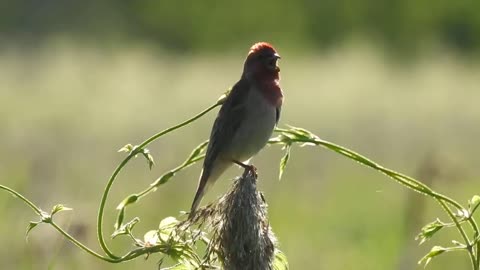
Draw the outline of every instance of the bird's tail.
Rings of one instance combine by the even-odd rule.
[[[204,195],[208,189],[211,184],[209,182],[210,174],[207,170],[202,170],[197,189],[191,208],[189,216],[189,218],[193,217],[193,216],[199,205]]]
[[[190,213],[188,218],[192,218],[200,203],[204,195],[207,191],[216,181],[221,175],[232,163],[227,161],[222,160],[215,162],[214,166],[208,166],[203,169],[201,173],[197,190],[192,204]]]

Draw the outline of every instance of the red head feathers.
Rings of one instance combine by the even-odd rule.
[[[274,51],[272,52],[276,53],[276,51],[271,44],[270,44],[266,42],[260,42],[256,43],[250,48],[249,55],[251,54],[255,54],[261,51]]]
[[[250,50],[246,60],[245,60],[242,78],[258,86],[258,88],[266,97],[270,102],[272,104],[276,106],[280,106],[282,102],[282,92],[279,85],[280,73],[279,75],[280,69],[278,66],[278,60],[280,57],[272,45],[266,42],[260,42],[253,45]]]
[[[265,81],[273,81],[279,79],[279,73],[280,69],[277,64],[277,62],[280,57],[272,45],[266,42],[258,42],[253,45],[250,49],[247,57],[244,64],[244,71],[242,77]]]

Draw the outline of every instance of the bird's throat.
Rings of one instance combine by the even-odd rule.
[[[278,78],[273,80],[263,81],[259,84],[261,84],[259,88],[262,93],[269,103],[274,106],[277,107],[281,106],[283,101],[283,94],[279,84]]]

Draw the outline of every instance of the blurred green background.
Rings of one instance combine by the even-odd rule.
[[[105,184],[110,174],[124,156],[115,151],[127,143],[135,144],[155,133],[195,114],[212,103],[239,78],[244,57],[253,41],[272,42],[282,56],[282,84],[286,98],[280,123],[304,127],[326,139],[353,149],[391,168],[415,176],[464,203],[480,191],[478,157],[480,81],[480,1],[468,0],[450,1],[376,0],[354,1],[238,1],[234,3],[207,1],[54,1],[2,0],[0,6],[0,183],[16,189],[46,210],[60,202],[75,210],[59,214],[57,220],[83,242],[99,251],[95,229],[97,208]],[[269,203],[271,224],[293,269],[422,269],[415,263],[434,244],[449,245],[452,239],[461,240],[454,230],[442,232],[433,240],[419,247],[413,239],[423,225],[437,217],[447,220],[438,205],[400,186],[384,176],[328,151],[318,148],[294,148],[283,179],[278,182],[278,163],[283,153],[275,146],[264,149],[253,161],[259,169],[259,184]],[[157,269],[158,255],[118,265],[110,265],[93,258],[66,241],[48,226],[37,226],[25,243],[25,225],[38,218],[21,203],[5,193],[0,195],[0,263],[2,269]],[[105,226],[107,235],[113,231],[116,204],[127,195],[143,189],[165,171],[179,164],[193,147],[207,138],[216,112],[210,114],[189,126],[149,146],[158,164],[150,172],[142,159],[131,162],[115,184],[108,203]],[[142,219],[135,229],[138,235],[157,227],[160,220],[188,209],[196,188],[200,165],[195,165],[128,210],[128,217],[138,216]],[[432,262],[429,269],[469,269],[467,254],[444,254]],[[228,179],[241,172],[234,167],[209,193],[205,202],[220,196],[231,183]],[[120,239],[110,243],[118,254],[132,247],[129,241]]]

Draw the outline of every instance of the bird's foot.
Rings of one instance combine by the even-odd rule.
[[[241,162],[234,160],[233,161],[234,163],[245,169],[245,172],[250,172],[256,179],[257,175],[257,168],[253,165],[245,164]]]

